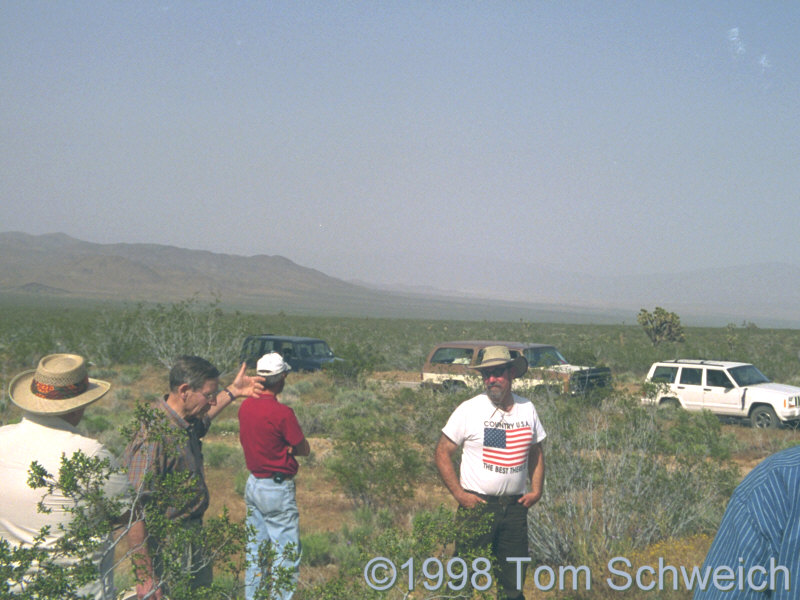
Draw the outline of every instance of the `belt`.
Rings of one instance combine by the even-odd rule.
[[[260,479],[271,479],[277,483],[281,483],[285,480],[291,480],[294,476],[294,474],[285,473],[279,472],[275,472],[271,473],[268,473],[256,475],[255,476]]]
[[[490,504],[498,504],[503,505],[516,504],[523,494],[498,496],[483,494],[469,490],[464,490],[479,497]]]

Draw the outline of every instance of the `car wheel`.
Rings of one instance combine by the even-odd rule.
[[[778,427],[779,422],[775,412],[770,406],[757,406],[751,413],[750,417],[752,426],[755,428],[760,428],[765,429]]]
[[[665,398],[660,401],[658,407],[667,410],[679,410],[682,408],[679,401],[674,398]]]

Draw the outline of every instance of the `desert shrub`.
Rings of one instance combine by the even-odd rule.
[[[119,401],[125,403],[129,402],[133,399],[133,394],[130,388],[122,388],[115,390],[115,398]]]
[[[380,507],[391,506],[399,510],[413,498],[415,482],[423,470],[423,460],[419,450],[409,445],[400,433],[404,429],[401,416],[390,410],[373,395],[368,395],[360,402],[351,402],[341,407],[337,412],[337,419],[333,425],[334,450],[324,464],[344,492],[357,506]]]
[[[305,380],[295,381],[286,384],[284,391],[284,395],[292,395],[299,396],[311,392],[317,385],[316,380],[304,379]]]
[[[687,425],[678,433],[674,433],[663,412],[623,399],[609,399],[598,409],[578,408],[570,403],[545,400],[537,401],[537,408],[548,433],[546,448],[547,482],[542,500],[529,514],[529,535],[533,559],[550,564],[603,564],[608,558],[643,548],[660,540],[714,531],[738,476],[736,467],[727,460],[726,443],[714,439],[719,432],[719,423],[702,415],[686,415]],[[691,449],[675,451],[680,444],[690,444]]]
[[[129,386],[134,384],[138,380],[141,375],[141,367],[134,365],[130,366],[126,366],[120,370],[119,381],[121,385]]]
[[[333,561],[332,549],[334,544],[332,540],[332,535],[326,532],[316,532],[302,536],[301,541],[302,551],[302,555],[301,559],[303,564],[311,566],[319,566],[329,564]]]
[[[314,373],[292,376],[288,380],[282,396],[284,402],[297,404],[301,403],[305,404],[328,403],[331,401],[334,395],[334,388],[335,382],[323,371],[319,371]]]
[[[363,388],[347,386],[331,388],[329,392],[330,401],[323,403],[307,403],[299,399],[291,405],[306,436],[319,435],[329,436],[334,434],[335,425],[342,416],[343,411],[350,415],[354,411],[363,414],[369,413],[374,408],[374,393]],[[321,385],[316,383],[315,387]]]
[[[736,444],[735,439],[731,434],[723,434],[719,418],[708,410],[697,413],[679,410],[673,415],[674,419],[660,437],[659,442],[659,449],[662,454],[680,457],[689,456],[726,460],[730,458]]]
[[[181,355],[196,355],[207,359],[224,372],[235,369],[238,364],[241,343],[246,334],[244,326],[235,316],[228,318],[219,306],[219,302],[213,302],[201,307],[198,301],[194,298],[169,305],[157,305],[152,308],[138,307],[135,316],[138,334],[149,358],[169,369],[174,359]]]
[[[207,467],[237,469],[244,467],[245,462],[243,454],[241,450],[238,446],[231,446],[219,443],[207,442],[203,446],[204,463]]]
[[[107,497],[103,491],[104,483],[109,475],[110,462],[76,452],[72,457],[63,457],[58,473],[49,473],[35,463],[31,465],[29,485],[44,489],[45,495],[57,491],[69,499],[64,508],[71,516],[71,521],[63,526],[63,535],[52,547],[44,548],[38,543],[28,547],[14,547],[0,540],[0,581],[5,590],[14,583],[23,582],[23,592],[13,597],[22,599],[53,598],[78,600],[77,589],[97,575],[91,557],[110,536],[118,523],[131,524],[128,519],[121,516],[137,508],[135,497]],[[241,574],[244,568],[243,550],[247,532],[244,523],[232,522],[227,513],[206,519],[202,527],[185,529],[179,522],[164,518],[167,507],[179,505],[193,495],[193,487],[187,477],[176,475],[153,481],[154,491],[148,500],[147,522],[149,533],[160,540],[159,550],[165,558],[164,582],[169,582],[172,596],[190,600],[236,598],[241,590]],[[184,571],[179,559],[188,544],[194,544],[210,550],[221,575],[207,588],[191,590],[188,585],[190,574]],[[166,440],[172,428],[158,412],[139,405],[134,420],[125,427],[127,437],[146,430],[147,435]],[[63,561],[67,557],[78,557],[77,561]],[[34,563],[38,569],[29,569]]]
[[[463,389],[447,392],[443,392],[430,389],[401,389],[394,393],[392,405],[399,413],[405,415],[407,431],[414,441],[432,452],[441,435],[441,431],[455,408],[462,402],[477,394],[475,390]]]
[[[333,405],[327,405],[317,404],[313,405],[297,404],[293,409],[303,432],[306,436],[319,435],[328,435],[332,433],[333,425],[336,419],[337,407]]]
[[[324,582],[298,591],[295,597],[302,599],[351,600],[396,599],[412,597],[407,590],[414,589],[413,597],[422,600],[465,597],[476,598],[494,597],[491,588],[485,592],[474,591],[468,581],[460,593],[447,588],[447,583],[458,584],[458,578],[447,576],[445,566],[451,557],[450,552],[454,538],[454,513],[440,506],[434,510],[416,512],[409,525],[398,525],[390,512],[361,509],[356,514],[357,526],[343,527],[340,533],[331,535],[331,556],[338,569],[337,575]],[[398,584],[388,591],[378,591],[366,586],[364,579],[365,565],[375,557],[386,557],[398,567]],[[443,567],[441,585],[437,587],[436,568],[429,568],[430,578],[423,571],[423,563],[428,559],[437,559]],[[414,571],[400,567],[413,560]],[[413,573],[411,583],[407,578]]]
[[[323,368],[334,380],[338,384],[356,384],[362,378],[375,370],[376,365],[380,363],[382,359],[368,338],[358,343],[351,343],[337,349],[337,356],[344,360],[328,362]]]
[[[106,367],[104,368],[100,368],[96,370],[95,376],[104,380],[113,379],[118,376],[118,372],[111,368]]]
[[[88,316],[84,322],[84,327],[81,332],[73,331],[69,337],[74,339],[73,345],[74,351],[89,357],[95,364],[106,367],[120,364],[137,362],[145,350],[143,346],[136,312],[126,309],[122,310],[108,306]]]
[[[143,394],[141,400],[145,403],[151,404],[155,402],[160,401],[164,396],[163,394],[148,392]]]

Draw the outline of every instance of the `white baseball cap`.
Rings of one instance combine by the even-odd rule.
[[[283,360],[282,356],[275,352],[263,355],[257,362],[256,369],[258,375],[267,376],[271,376],[290,371],[291,370],[291,366]]]

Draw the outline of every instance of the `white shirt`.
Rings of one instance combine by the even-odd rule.
[[[546,436],[532,402],[514,394],[511,409],[507,412],[495,406],[486,394],[482,394],[460,404],[453,413],[442,431],[454,443],[463,447],[460,471],[460,483],[464,489],[484,494],[497,496],[525,494],[528,483],[528,457],[531,446],[542,441]]]
[[[0,485],[2,489],[2,499],[0,503],[0,537],[14,546],[30,546],[43,527],[49,524],[50,530],[43,543],[43,548],[51,548],[60,536],[59,525],[70,522],[71,514],[63,508],[72,505],[72,501],[58,492],[45,496],[46,488],[32,489],[27,483],[31,462],[36,461],[52,475],[57,476],[61,465],[62,456],[69,458],[78,450],[90,457],[108,458],[115,472],[110,475],[105,487],[106,495],[110,497],[124,495],[129,491],[126,475],[117,471],[118,466],[114,458],[98,441],[81,435],[77,429],[59,417],[26,414],[20,423],[0,427]],[[101,579],[81,588],[81,593],[94,595],[97,600],[112,598],[113,576],[111,569],[113,562],[113,552],[98,552],[93,558],[100,568]],[[38,512],[39,501],[52,511],[48,513]]]

